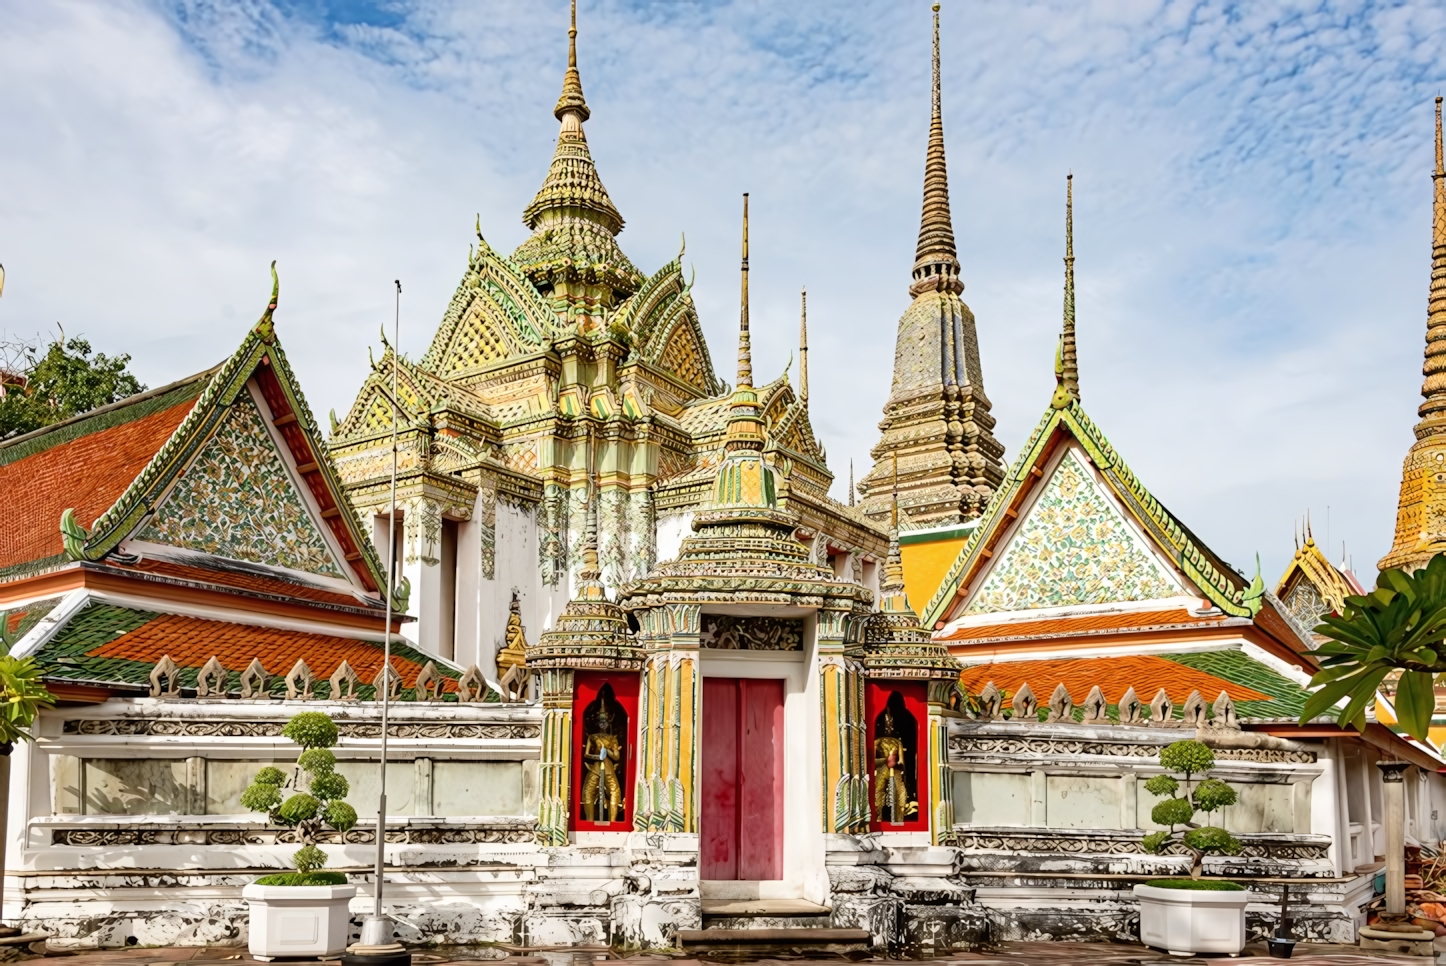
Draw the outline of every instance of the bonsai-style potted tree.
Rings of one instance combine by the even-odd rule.
[[[1160,763],[1166,772],[1145,782],[1146,790],[1162,798],[1150,811],[1153,822],[1166,828],[1146,835],[1141,843],[1147,852],[1160,855],[1177,843],[1191,855],[1190,877],[1157,879],[1135,886],[1134,892],[1141,904],[1141,942],[1173,954],[1214,953],[1238,954],[1245,945],[1245,907],[1249,893],[1236,882],[1201,877],[1206,854],[1234,855],[1240,853],[1241,843],[1223,828],[1195,823],[1197,813],[1209,814],[1236,802],[1236,791],[1223,781],[1207,777],[1216,764],[1212,750],[1200,741],[1189,739],[1172,743],[1160,752]]]
[[[284,727],[281,734],[304,748],[289,779],[278,767],[263,767],[242,795],[241,803],[250,810],[268,813],[270,822],[295,829],[302,846],[291,857],[297,871],[262,876],[242,891],[250,906],[249,951],[259,961],[282,957],[325,957],[342,953],[346,949],[350,922],[349,903],[356,891],[344,873],[322,871],[328,857],[316,844],[316,834],[326,828],[344,832],[357,824],[357,811],[343,800],[350,790],[347,780],[335,771],[336,757],[329,749],[337,743],[338,731],[334,722],[322,712],[302,712],[293,717]],[[284,788],[293,792],[283,799]]]

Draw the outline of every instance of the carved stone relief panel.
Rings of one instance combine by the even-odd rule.
[[[719,649],[734,650],[797,651],[803,648],[803,622],[798,619],[763,617],[743,617],[731,615],[703,614],[699,646]]]

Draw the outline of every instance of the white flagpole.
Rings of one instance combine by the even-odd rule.
[[[398,376],[400,281],[396,279],[395,287],[392,383],[392,455],[388,523],[388,541],[385,612],[384,662],[381,677],[381,737],[379,767],[379,795],[376,830],[374,905],[372,934],[364,936],[363,944],[380,945],[393,941],[391,929],[385,927],[383,891],[386,808],[386,775],[390,687],[392,671],[390,662],[391,623],[395,583],[396,551],[395,535],[398,462],[398,428],[400,413],[398,402]]]

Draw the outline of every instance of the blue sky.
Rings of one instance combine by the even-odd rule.
[[[1064,174],[1075,171],[1081,376],[1085,406],[1147,485],[1223,556],[1250,571],[1258,551],[1272,581],[1289,560],[1294,522],[1307,512],[1368,573],[1390,542],[1401,460],[1413,437],[1429,266],[1432,99],[1441,87],[1446,6],[1430,3],[1218,3],[943,0],[944,104],[955,225],[968,300],[978,319],[987,391],[1011,460],[1048,403],[1059,314]],[[403,279],[404,347],[424,349],[463,270],[475,214],[493,246],[509,251],[526,236],[519,215],[543,178],[557,131],[552,113],[565,61],[565,1],[254,0],[79,3],[0,0],[0,88],[7,92],[0,171],[0,258],[7,270],[0,329],[23,336],[59,322],[108,351],[131,351],[140,377],[155,386],[216,363],[264,307],[271,258],[283,275],[279,330],[318,417],[349,407],[379,325],[390,318],[391,279]],[[863,475],[889,381],[895,322],[907,304],[928,118],[929,2],[581,0],[579,48],[593,156],[628,225],[619,242],[646,272],[674,257],[684,233],[705,329],[725,379],[735,323],[739,193],[752,192],[755,361],[761,377],[781,371],[796,340],[798,287],[809,287],[812,414],[842,488],[850,456]]]

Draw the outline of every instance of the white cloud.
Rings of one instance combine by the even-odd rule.
[[[1059,305],[1063,173],[1074,169],[1084,398],[1091,413],[1147,484],[1221,554],[1248,570],[1258,550],[1272,579],[1289,558],[1291,521],[1311,506],[1366,571],[1390,542],[1399,469],[1414,419],[1429,255],[1430,98],[1436,93],[1446,11],[1432,3],[945,3],[945,105],[956,230],[1001,440],[1015,454],[1048,400]],[[270,258],[282,269],[281,334],[316,411],[345,410],[365,371],[366,346],[390,315],[391,279],[402,278],[407,349],[424,348],[461,273],[474,211],[492,243],[508,250],[525,236],[519,215],[544,175],[557,126],[551,115],[564,60],[564,2],[134,2],[30,4],[0,0],[0,90],[6,91],[6,151],[0,154],[0,253],[9,274],[0,327],[23,333],[60,321],[107,351],[132,351],[138,373],[153,386],[211,365],[229,351],[264,305]],[[928,103],[927,2],[664,3],[583,0],[579,49],[595,159],[629,225],[620,242],[644,271],[671,259],[684,231],[716,363],[727,379],[736,314],[738,193],[752,191],[755,354],[762,375],[780,370],[796,337],[797,287],[809,286],[813,414],[841,480],[852,455],[862,476],[889,381],[894,324],[904,307],[917,221]]]

